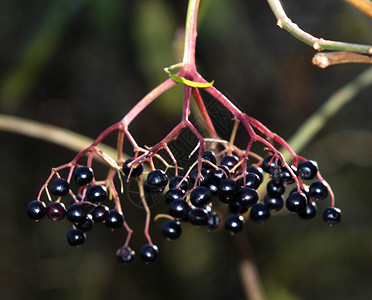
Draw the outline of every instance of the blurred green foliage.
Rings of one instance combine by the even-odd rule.
[[[0,12],[0,101],[1,113],[8,113],[57,125],[94,137],[111,124],[119,120],[145,94],[167,77],[162,68],[177,62],[178,54],[174,43],[184,23],[187,1],[158,0],[24,1],[2,0]],[[124,232],[111,232],[99,225],[88,236],[87,244],[77,249],[67,245],[64,237],[69,226],[66,222],[54,223],[46,219],[36,224],[26,218],[25,210],[27,203],[35,198],[51,167],[70,161],[74,153],[50,144],[1,132],[0,161],[1,168],[0,253],[0,299],[244,299],[238,269],[239,262],[233,238],[224,232],[207,233],[202,229],[185,226],[184,234],[179,241],[167,243],[159,234],[162,221],[153,222],[151,232],[160,249],[160,257],[154,265],[146,266],[139,259],[127,266],[118,265],[114,253],[125,239]],[[372,205],[370,189],[370,176],[372,168],[371,151],[361,153],[360,149],[372,149],[371,130],[372,88],[368,88],[334,118],[301,154],[318,161],[324,175],[336,193],[336,203],[343,211],[343,223],[329,229],[319,217],[309,223],[293,215],[277,215],[264,225],[247,222],[246,234],[250,237],[268,299],[372,299],[370,280],[372,273]],[[289,138],[300,124],[333,92],[361,72],[366,66],[347,65],[321,70],[311,65],[313,50],[277,27],[270,9],[264,1],[210,0],[203,10],[203,21],[199,31],[197,50],[197,64],[201,73],[248,113],[285,138]],[[348,5],[336,0],[283,2],[290,18],[306,30],[320,37],[368,44],[372,44],[372,21]],[[182,89],[175,89],[145,111],[130,129],[140,144],[152,145],[162,138],[177,121],[180,115]],[[136,231],[132,245],[137,251],[145,241],[142,234],[145,212],[125,202],[126,215]],[[166,210],[163,203],[154,208],[154,214]],[[97,165],[97,175],[103,170]],[[320,211],[328,205],[322,202]]]

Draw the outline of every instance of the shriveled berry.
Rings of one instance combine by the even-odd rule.
[[[191,224],[194,225],[198,226],[207,225],[209,217],[208,216],[208,211],[205,209],[194,208],[189,211],[188,218]]]
[[[45,203],[41,201],[34,200],[30,202],[29,203],[27,207],[27,213],[28,217],[35,221],[37,221],[43,218],[46,214],[46,207]]]
[[[121,227],[122,225],[123,227],[124,217],[124,216],[122,212],[115,209],[113,209],[109,211],[109,215],[104,224],[108,227],[112,229],[116,229]]]
[[[72,246],[78,246],[84,243],[86,239],[86,234],[82,231],[78,229],[70,229],[67,234],[67,239],[68,243]]]
[[[48,218],[54,221],[61,220],[65,217],[66,213],[66,209],[64,204],[60,202],[51,202],[47,205],[46,210],[46,214]]]
[[[317,211],[317,207],[315,202],[311,201],[313,202],[307,202],[305,210],[302,211],[298,213],[299,217],[303,219],[311,219],[315,217]]]
[[[131,262],[134,259],[135,253],[136,252],[129,247],[124,246],[120,248],[116,251],[116,256],[120,262],[127,263]]]
[[[190,208],[189,204],[186,201],[178,199],[180,200],[175,200],[171,202],[168,208],[169,210],[169,214],[173,217],[178,219],[182,219],[187,217],[189,212]]]
[[[101,205],[96,206],[95,208],[91,210],[90,215],[91,213],[94,222],[105,222],[109,215],[109,208],[106,206],[101,204]]]
[[[311,160],[306,160],[308,161],[304,161],[298,164],[298,176],[302,179],[309,180],[313,179],[316,175],[318,171],[318,166],[316,162]]]
[[[237,183],[234,180],[230,179],[225,179],[221,180],[219,185],[218,188],[218,196],[219,200],[223,202],[228,204],[236,201],[236,196],[238,189]]]
[[[237,156],[233,155],[224,155],[226,156],[222,157],[220,164],[223,165],[227,166],[229,170],[230,170],[239,163],[239,158]]]
[[[258,198],[259,198],[257,193],[254,189],[247,187],[240,189],[238,193],[236,198],[238,203],[243,206],[250,207],[258,202]]]
[[[285,190],[285,187],[282,182],[277,182],[273,179],[269,181],[267,185],[267,192],[270,196],[274,197],[278,197],[284,194]]]
[[[73,177],[76,184],[80,186],[83,186],[90,183],[93,179],[94,178],[94,174],[92,168],[86,166],[82,166],[77,168],[76,168],[73,173]]]
[[[341,211],[339,208],[333,207],[329,207],[324,211],[323,215],[323,219],[329,226],[335,225],[339,223],[341,219]]]
[[[181,177],[183,176],[175,176],[169,180],[169,189],[178,188],[184,191],[187,191],[189,187],[189,180],[186,178]]]
[[[66,216],[69,221],[73,223],[84,222],[87,216],[87,211],[84,205],[82,204],[72,204],[74,205],[70,205],[67,210]]]
[[[260,223],[262,223],[266,221],[270,218],[270,212],[268,208],[264,203],[260,202],[251,207],[250,214],[250,219],[255,222]]]
[[[151,171],[148,175],[146,180],[144,183],[144,188],[147,193],[154,194],[162,193],[168,183],[168,178],[166,174],[163,170],[158,169],[158,170]]]
[[[220,223],[220,218],[218,214],[214,212],[208,212],[208,220],[207,227],[209,230],[213,230],[217,229]]]
[[[155,245],[153,245],[147,244],[142,247],[140,251],[140,256],[143,261],[147,263],[153,262],[157,257],[159,252],[158,249],[159,248]]]
[[[122,170],[127,177],[130,174],[131,177],[137,177],[141,175],[143,171],[143,164],[141,163],[134,165],[130,167],[128,165],[135,159],[131,158],[129,159],[127,159],[123,164]]]
[[[161,230],[163,235],[167,238],[170,239],[175,239],[179,238],[182,233],[182,226],[180,223],[180,222],[174,220],[170,220],[163,224],[163,225]]]
[[[190,202],[196,207],[202,208],[203,207],[211,202],[212,197],[211,193],[209,189],[203,186],[198,186],[200,187],[197,187],[191,192],[190,197]]]
[[[69,190],[69,184],[66,179],[62,178],[56,178],[49,184],[49,188],[52,195],[59,196],[63,196],[68,194]]]
[[[185,195],[185,191],[180,189],[173,188],[171,189],[170,189],[166,192],[164,197],[165,201],[168,205],[174,200],[182,199]]]
[[[311,199],[316,200],[321,200],[327,197],[329,192],[328,193],[328,189],[326,185],[323,181],[316,181],[312,183],[309,188],[309,194]]]
[[[307,199],[304,193],[303,193],[296,192],[289,195],[286,201],[286,206],[289,211],[298,213],[299,212],[304,211],[306,208]]]
[[[243,230],[244,226],[244,220],[243,216],[235,215],[230,215],[226,218],[225,223],[225,227],[229,232],[234,233],[240,232]]]
[[[102,185],[91,185],[93,186],[89,186],[86,193],[87,200],[93,203],[101,203],[105,201],[107,196],[107,190],[106,186]]]
[[[283,208],[284,204],[284,200],[282,196],[274,197],[267,194],[264,198],[264,202],[267,207],[270,211],[276,212],[281,210]]]

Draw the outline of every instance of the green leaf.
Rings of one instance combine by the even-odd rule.
[[[165,68],[164,70],[175,82],[187,85],[193,87],[205,88],[213,85],[214,83],[214,81],[209,82],[206,83],[196,82],[189,80],[188,80],[183,77],[178,76],[171,72],[170,72],[168,68]]]

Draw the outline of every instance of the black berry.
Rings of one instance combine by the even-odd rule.
[[[262,223],[268,220],[270,216],[270,212],[268,208],[264,203],[260,202],[252,206],[251,210],[250,211],[250,219],[255,222],[260,223]]]
[[[270,196],[275,197],[279,197],[284,194],[285,190],[285,187],[282,182],[277,182],[273,179],[269,181],[267,185],[267,192]]]
[[[198,179],[198,185],[204,186],[208,186],[209,181],[208,174],[207,170],[203,168],[201,170],[200,176]],[[198,168],[195,168],[190,172],[189,176],[191,184],[194,185],[197,179],[198,175]]]
[[[212,164],[216,164],[216,157],[214,153],[210,151],[204,151],[201,156],[202,158],[203,159],[212,163]],[[206,162],[203,162],[202,164],[202,168],[204,168],[208,170],[214,167],[210,164]]]
[[[180,189],[179,189],[174,188],[170,189],[166,192],[164,197],[165,201],[168,205],[174,200],[178,200],[178,199],[182,200],[182,199],[185,195],[185,191]]]
[[[83,166],[76,168],[73,173],[73,177],[76,184],[80,186],[83,186],[90,183],[93,180],[94,174],[92,169],[86,166]]]
[[[268,195],[267,194],[264,198],[264,202],[267,207],[270,211],[276,212],[281,210],[283,208],[284,204],[284,200],[282,196],[275,197]]]
[[[229,215],[226,219],[225,224],[225,228],[232,233],[242,232],[244,225],[244,219],[242,216],[234,215]]]
[[[209,230],[213,230],[217,229],[220,223],[220,218],[218,214],[214,212],[209,212],[208,214],[208,218],[207,227]]]
[[[221,160],[220,164],[226,166],[230,170],[234,167],[239,163],[239,158],[237,156],[233,155],[225,155]]]
[[[309,195],[311,199],[316,200],[321,200],[327,197],[328,195],[328,189],[326,185],[323,181],[316,181],[312,183],[309,188]]]
[[[254,189],[256,189],[260,186],[261,182],[260,178],[259,177],[256,173],[250,172],[246,172],[245,175],[245,186],[244,185],[244,177],[238,179],[237,182],[237,183],[239,187],[246,187]]]
[[[87,214],[85,220],[84,220],[75,224],[75,227],[80,230],[84,232],[86,232],[92,229],[94,222],[92,216],[93,215]]]
[[[144,188],[147,193],[154,194],[162,193],[168,183],[168,178],[166,174],[163,170],[154,170],[149,173],[145,182],[144,183]]]
[[[152,245],[148,244],[142,247],[140,251],[140,256],[143,261],[148,262],[146,263],[152,262],[157,258],[158,254],[158,248],[156,245]]]
[[[242,206],[237,202],[233,202],[235,203],[230,203],[229,205],[229,209],[231,213],[236,214],[243,214],[248,211],[249,207],[247,206]]]
[[[303,193],[296,192],[289,195],[286,201],[286,206],[289,211],[294,212],[300,212],[306,209],[307,198],[306,197],[304,193]]]
[[[135,159],[131,158],[130,158],[123,163],[123,165],[122,169],[125,175],[127,176],[130,174],[131,177],[137,177],[141,175],[143,171],[143,167],[142,163],[129,167],[128,165]]]
[[[50,183],[49,187],[51,194],[55,195],[56,196],[63,196],[68,194],[69,190],[69,184],[66,179],[60,178],[56,178]]]
[[[323,216],[323,220],[329,225],[335,225],[339,223],[341,219],[341,211],[339,208],[333,207],[329,207],[324,211]]]
[[[207,225],[209,217],[208,216],[208,211],[205,209],[194,208],[189,211],[188,218],[191,224],[194,225],[198,226]]]
[[[35,200],[29,203],[27,207],[27,213],[28,217],[36,221],[37,221],[43,218],[46,214],[46,206],[44,202]]]
[[[87,200],[93,203],[101,203],[105,201],[107,196],[107,190],[106,186],[102,185],[92,185],[94,186],[89,186],[86,193]]]
[[[105,222],[109,215],[109,209],[107,206],[103,205],[99,205],[97,206],[91,210],[90,215],[91,213],[94,222]]]
[[[315,217],[317,211],[317,207],[315,202],[311,201],[313,202],[307,202],[305,210],[302,211],[298,213],[299,217],[303,219],[310,219]]]
[[[316,175],[318,171],[318,166],[316,162],[311,160],[306,160],[308,161],[304,161],[298,164],[298,176],[302,179],[309,180],[313,179]]]
[[[161,230],[163,235],[167,238],[170,239],[175,239],[179,238],[182,233],[182,226],[180,223],[180,222],[174,220],[170,220],[163,224],[163,225]]]
[[[61,220],[65,217],[66,213],[66,209],[64,204],[59,202],[51,202],[47,205],[46,210],[46,216],[50,219],[54,221]]]
[[[181,176],[176,176],[172,178],[171,178],[169,182],[169,189],[178,188],[178,184],[179,186],[179,188],[184,191],[187,191],[189,187],[189,181],[186,177],[185,179]]]
[[[218,188],[218,196],[219,200],[227,204],[232,203],[236,201],[236,194],[238,190],[238,188],[237,184],[234,180],[230,179],[224,179],[222,180],[221,180],[219,185]]]
[[[106,220],[104,224],[108,227],[112,229],[116,229],[121,227],[122,226],[124,221],[124,217],[123,213],[115,209],[113,209],[109,211],[109,215]]]
[[[198,186],[200,187],[196,187],[191,193],[190,196],[190,200],[192,204],[196,207],[197,207],[201,208],[210,203],[212,196],[210,190],[207,188],[202,186]]]
[[[182,219],[187,217],[189,212],[190,208],[189,204],[186,201],[182,200],[175,200],[171,202],[168,208],[169,210],[169,214],[173,217],[178,219]]]
[[[66,216],[69,221],[73,223],[76,223],[85,221],[87,216],[87,212],[86,207],[82,204],[72,204],[74,205],[70,205],[67,210]]]
[[[257,192],[253,189],[248,187],[247,187],[240,189],[240,191],[238,193],[236,198],[238,203],[242,206],[250,207],[255,204],[256,204],[258,200],[258,196]]]
[[[227,179],[228,177],[229,172],[227,168],[225,169],[223,168],[214,169],[214,168],[210,170],[208,174],[209,180],[212,183],[218,185],[221,180],[223,179]],[[223,167],[225,167],[224,165]],[[227,172],[226,170],[227,169]]]
[[[261,167],[255,167],[251,165],[247,167],[246,171],[249,172],[253,173],[259,176],[261,183],[263,179],[264,172]]]
[[[76,246],[80,245],[84,243],[86,239],[86,234],[82,231],[78,229],[70,229],[67,234],[67,239],[68,243],[72,246]]]
[[[136,252],[129,247],[122,246],[124,247],[119,248],[116,253],[116,256],[120,262],[127,263],[131,262],[134,259],[135,253]]]

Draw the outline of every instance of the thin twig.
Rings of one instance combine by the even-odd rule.
[[[365,45],[349,43],[334,41],[327,40],[320,38],[315,37],[303,30],[296,24],[291,21],[286,14],[279,0],[267,0],[274,14],[277,19],[277,24],[280,28],[284,29],[301,41],[311,46],[318,51],[327,50],[356,52],[359,53],[372,54],[372,45]]]
[[[368,55],[350,52],[342,51],[336,51],[338,52],[333,52],[319,53],[315,54],[312,60],[312,63],[317,66],[321,68],[327,68],[328,66],[341,64],[352,63],[357,63],[372,64],[372,56]]]

